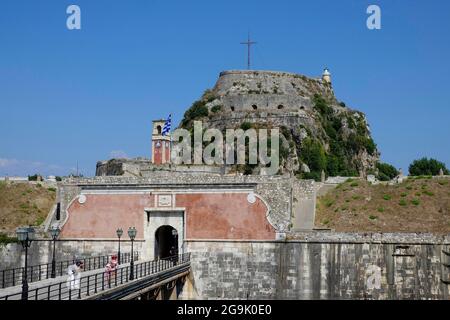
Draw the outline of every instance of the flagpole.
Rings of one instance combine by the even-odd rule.
[[[172,113],[170,113],[169,116],[170,121],[169,138],[169,147],[170,145],[169,154],[169,165],[172,170],[172,158],[171,156],[172,152],[172,134],[171,136],[172,129],[171,131],[172,125],[171,126],[172,118]]]

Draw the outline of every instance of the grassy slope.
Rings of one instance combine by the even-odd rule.
[[[24,183],[10,183],[0,182],[0,232],[7,233],[13,233],[18,226],[27,225],[40,225],[46,218],[55,201],[56,193],[54,189],[48,188],[38,184]]]
[[[316,227],[326,227],[345,232],[374,231],[379,232],[419,232],[450,233],[450,178],[433,179],[429,178],[416,178],[397,185],[371,185],[365,181],[347,181],[318,199],[315,223]]]

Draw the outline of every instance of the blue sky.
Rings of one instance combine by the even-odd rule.
[[[0,175],[23,175],[36,173],[63,175],[74,171],[77,164],[84,175],[94,175],[96,161],[119,155],[150,157],[151,120],[166,117],[172,111],[176,125],[193,101],[214,84],[221,70],[246,68],[246,48],[238,43],[246,39],[248,29],[258,44],[253,48],[254,68],[294,72],[317,77],[326,65],[332,71],[334,88],[337,98],[351,107],[366,113],[382,159],[406,171],[411,160],[424,156],[435,157],[450,166],[450,40],[450,1],[423,1],[402,0],[390,1],[345,0],[341,1],[239,1],[235,0],[203,1],[99,0],[43,1],[3,0],[0,9]],[[382,11],[382,30],[368,30],[366,26],[368,4],[378,4]],[[66,29],[66,9],[72,3],[81,7],[82,30]]]

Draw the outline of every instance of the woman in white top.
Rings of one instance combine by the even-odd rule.
[[[77,260],[74,264],[69,266],[67,270],[69,276],[67,280],[67,286],[69,290],[77,290],[81,287],[80,286],[81,268],[83,267],[83,263],[79,260]]]

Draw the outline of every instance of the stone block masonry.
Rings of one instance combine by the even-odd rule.
[[[238,70],[222,71],[213,90],[215,93],[222,97],[220,103],[225,107],[225,111],[229,110],[238,111],[254,111],[256,106],[257,110],[274,111],[298,111],[302,107],[306,109],[312,109],[312,97],[317,93],[332,98],[333,96],[331,87],[318,79],[308,78],[302,75],[292,73],[271,71]]]
[[[450,248],[450,237],[436,237],[431,235],[395,234],[389,235],[318,233],[309,233],[309,236],[304,235],[303,240],[294,240],[283,242],[271,241],[252,242],[244,241],[216,242],[192,241],[187,243],[188,251],[192,252],[192,290],[186,290],[181,297],[188,299],[449,299],[449,273],[445,252]]]

